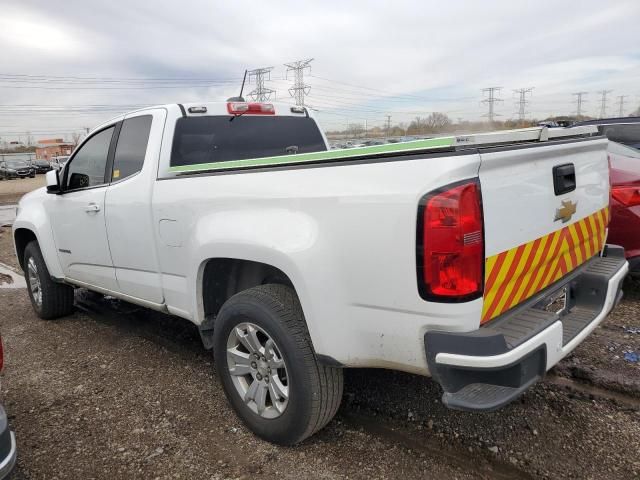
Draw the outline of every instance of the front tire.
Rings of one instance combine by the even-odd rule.
[[[269,284],[252,288],[236,294],[223,305],[216,319],[214,334],[214,358],[217,371],[229,402],[246,426],[262,439],[281,445],[294,445],[320,430],[333,418],[339,407],[343,390],[343,373],[341,369],[320,364],[314,352],[300,303],[293,289],[283,285]]]
[[[23,264],[28,293],[33,307],[37,315],[43,319],[54,319],[71,314],[73,310],[74,291],[72,287],[52,280],[45,263],[37,241],[31,241],[25,249]]]

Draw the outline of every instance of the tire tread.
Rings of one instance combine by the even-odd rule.
[[[28,286],[28,275],[27,270],[28,258],[32,256],[34,259],[40,275],[40,281],[43,295],[41,308],[39,310],[34,303],[34,308],[39,317],[46,320],[59,318],[73,313],[74,291],[71,286],[56,282],[52,280],[37,241],[33,240],[26,246],[24,255],[25,277]],[[29,295],[32,301],[31,294],[29,290]]]
[[[267,284],[251,288],[237,294],[250,297],[275,311],[288,332],[292,337],[303,355],[306,370],[310,373],[309,378],[313,391],[311,413],[306,429],[300,438],[292,439],[292,444],[298,443],[319,431],[328,424],[338,411],[341,402],[343,391],[343,372],[341,368],[320,364],[316,356],[300,303],[294,290],[288,286],[277,284]]]

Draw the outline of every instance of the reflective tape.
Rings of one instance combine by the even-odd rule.
[[[482,323],[489,321],[521,303],[560,279],[600,252],[604,245],[609,217],[609,211],[607,207],[595,213],[561,229],[522,245],[485,259],[485,284]]]

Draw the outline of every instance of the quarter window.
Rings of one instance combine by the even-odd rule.
[[[118,138],[113,164],[112,177],[112,181],[118,181],[133,175],[141,171],[144,162],[150,131],[152,120],[152,115],[145,115],[126,119],[123,123]]]
[[[75,189],[92,187],[105,184],[105,175],[108,153],[114,127],[112,126],[96,134],[83,144],[70,163],[66,174],[66,182],[67,189]]]

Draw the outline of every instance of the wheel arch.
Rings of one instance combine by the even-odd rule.
[[[197,291],[199,316],[203,319],[199,326],[205,348],[211,348],[213,331],[217,314],[224,303],[235,294],[256,286],[268,284],[278,284],[285,285],[293,289],[302,305],[303,302],[292,278],[282,269],[270,263],[241,258],[227,257],[212,257],[202,261],[198,270]]]
[[[32,241],[38,241],[36,234],[31,230],[27,228],[17,228],[14,232],[14,242],[15,252],[20,266],[24,271],[24,253],[27,245]]]
[[[13,232],[14,248],[20,267],[24,269],[23,261],[24,251],[29,242],[34,240],[37,241],[43,256],[46,265],[51,277],[57,281],[61,281],[65,276],[59,261],[49,222],[42,223],[42,227],[38,228],[33,223],[19,218],[13,223]],[[20,216],[23,216],[21,211]]]

